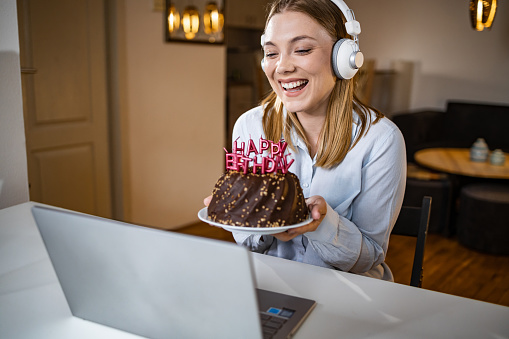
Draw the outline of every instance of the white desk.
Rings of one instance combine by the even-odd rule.
[[[296,338],[453,338],[509,338],[509,307],[502,306],[439,293],[322,268],[263,255],[254,254],[254,262],[258,287],[265,289],[316,299],[318,305],[297,333]],[[27,203],[0,210],[0,338],[24,338],[140,338],[131,334],[72,317],[29,209],[34,203]]]

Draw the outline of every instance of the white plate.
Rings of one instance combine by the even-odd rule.
[[[211,225],[222,228],[228,231],[233,232],[253,234],[263,235],[267,235],[279,233],[284,232],[289,229],[295,228],[309,224],[313,219],[310,217],[303,222],[297,224],[279,227],[263,227],[259,228],[253,227],[248,227],[234,226],[222,224],[208,219],[208,215],[207,206],[198,212],[198,216],[200,220]]]

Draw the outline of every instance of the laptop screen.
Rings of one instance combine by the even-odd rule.
[[[250,254],[246,248],[231,243],[142,227],[78,213],[35,206],[32,211],[69,305],[74,316],[139,335],[154,338],[207,338],[212,334],[219,338],[262,338],[257,299]]]

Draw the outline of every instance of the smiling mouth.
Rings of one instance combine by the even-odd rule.
[[[290,92],[296,92],[303,89],[309,82],[310,81],[304,80],[300,80],[298,81],[283,83],[281,81],[281,85],[283,89],[284,90]]]

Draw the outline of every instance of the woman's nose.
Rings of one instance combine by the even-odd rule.
[[[285,56],[281,55],[277,63],[276,68],[276,72],[279,74],[283,74],[287,73],[292,72],[295,70],[295,66],[289,56]]]

